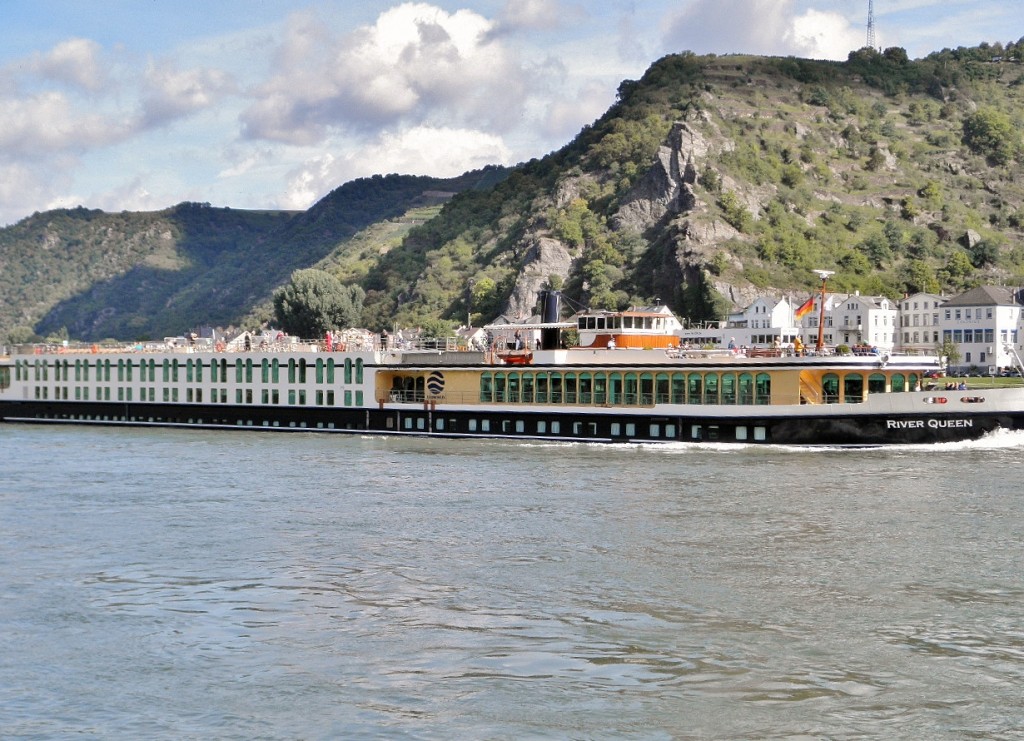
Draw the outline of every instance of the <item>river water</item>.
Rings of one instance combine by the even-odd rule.
[[[327,434],[99,429],[0,425],[0,737],[7,739],[561,739],[1024,739],[1024,498],[1020,473],[1024,436],[1013,434],[964,445],[862,450],[812,450],[704,445],[641,447],[353,437]]]

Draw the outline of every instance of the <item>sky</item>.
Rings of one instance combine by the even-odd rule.
[[[650,64],[668,53],[789,55],[840,60],[866,43],[868,0],[428,0],[417,2],[348,0],[0,0],[0,225],[9,225],[37,211],[80,205],[114,212],[160,210],[185,200],[246,209],[305,209],[339,185],[359,177],[392,173],[448,177],[489,164],[513,165],[557,150],[608,109],[622,80],[640,78]],[[1024,35],[1022,0],[874,0],[875,36],[878,47],[901,46],[915,59],[944,48],[1020,40]]]

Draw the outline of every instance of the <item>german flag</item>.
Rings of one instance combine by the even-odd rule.
[[[797,320],[802,319],[806,315],[811,312],[814,306],[814,298],[813,296],[795,310],[795,317]]]

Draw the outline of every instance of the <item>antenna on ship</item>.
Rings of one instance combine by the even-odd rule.
[[[876,41],[875,34],[874,11],[874,4],[873,0],[869,0],[868,5],[867,37],[866,44],[868,48],[874,49]]]
[[[817,269],[813,271],[821,278],[821,283],[819,313],[819,327],[816,348],[817,353],[821,352],[824,346],[823,337],[823,333],[825,321],[825,306],[826,286],[828,277],[834,274],[834,271]]]

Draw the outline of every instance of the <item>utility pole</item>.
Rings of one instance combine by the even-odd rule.
[[[819,314],[819,322],[816,352],[820,354],[824,346],[823,338],[824,334],[826,291],[826,286],[828,277],[834,274],[834,271],[822,270],[813,270],[821,279]]]

